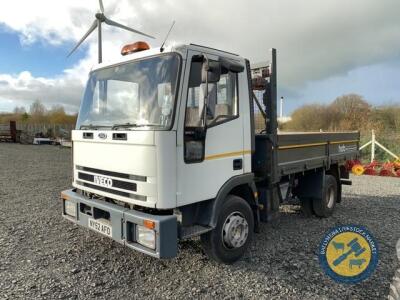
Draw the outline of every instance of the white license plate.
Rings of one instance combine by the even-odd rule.
[[[112,237],[112,228],[111,226],[97,220],[90,218],[88,220],[88,227],[94,230],[95,231],[100,233],[109,237]]]

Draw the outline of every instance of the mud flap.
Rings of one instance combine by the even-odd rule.
[[[278,191],[279,190],[275,187],[271,189],[261,188],[259,190],[259,202],[261,205],[262,209],[260,209],[260,220],[263,222],[271,222],[278,219],[279,217],[279,209],[280,201]]]

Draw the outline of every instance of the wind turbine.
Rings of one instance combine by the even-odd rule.
[[[103,22],[108,25],[117,27],[154,39],[154,37],[134,29],[121,24],[114,21],[108,18],[104,14],[104,8],[102,0],[99,0],[100,12],[95,14],[95,19],[89,29],[77,44],[70,52],[67,56],[68,57],[74,52],[91,33],[97,28],[98,30],[98,62],[101,63],[102,61],[102,34],[101,27]]]

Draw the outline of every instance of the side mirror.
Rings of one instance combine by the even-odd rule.
[[[207,83],[205,82],[212,83],[216,83],[220,80],[221,70],[221,66],[220,62],[211,60],[205,60],[202,65],[201,77],[202,83]]]

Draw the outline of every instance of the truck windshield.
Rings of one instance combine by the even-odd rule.
[[[77,129],[117,129],[121,128],[128,129],[138,129],[145,130],[149,128],[167,129],[171,127],[172,122],[180,63],[180,56],[172,53],[153,57],[93,71],[90,75],[81,106],[77,122]]]

